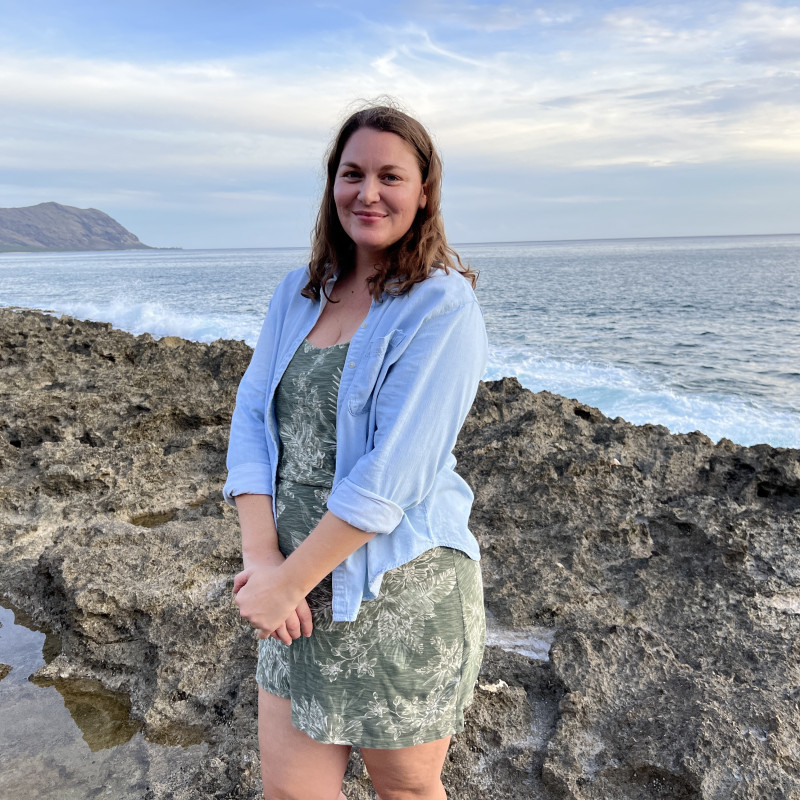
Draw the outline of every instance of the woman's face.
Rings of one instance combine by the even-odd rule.
[[[412,148],[399,135],[370,128],[361,128],[351,135],[344,148],[334,182],[334,199],[341,226],[356,245],[357,265],[361,259],[370,259],[373,265],[385,250],[404,236],[410,228],[418,210],[424,207],[427,200],[420,170]]]

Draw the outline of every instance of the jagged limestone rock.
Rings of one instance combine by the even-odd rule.
[[[487,606],[497,627],[496,642],[545,631],[543,650],[553,641],[548,661],[489,646],[466,730],[452,745],[444,775],[451,798],[539,798],[554,800],[800,798],[800,451],[712,442],[700,433],[674,436],[661,426],[633,426],[566,398],[524,390],[513,378],[482,385],[457,446],[458,468],[476,492],[472,526],[482,545]],[[153,739],[203,741],[208,746],[201,769],[186,769],[178,782],[169,762],[148,755],[149,798],[259,797],[253,634],[238,618],[229,589],[239,565],[237,519],[221,498],[228,428],[236,387],[252,351],[241,342],[198,343],[125,334],[106,325],[0,308],[0,584],[10,600],[61,635],[62,653],[39,673],[42,678],[93,678],[130,696],[132,712]],[[372,797],[361,760],[354,755],[345,787],[351,800]]]

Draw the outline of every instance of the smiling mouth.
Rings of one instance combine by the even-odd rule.
[[[356,211],[354,215],[362,219],[382,219],[387,215],[383,214],[374,212],[370,212]]]

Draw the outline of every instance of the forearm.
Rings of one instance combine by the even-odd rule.
[[[238,513],[242,538],[242,551],[243,565],[245,569],[256,563],[273,563],[280,554],[278,543],[278,538],[273,516],[271,495],[258,494],[244,494],[234,497]]]
[[[257,629],[262,638],[273,634],[287,645],[302,632],[307,636],[311,634],[312,626],[311,616],[304,598],[323,578],[355,551],[374,536],[350,525],[328,511],[310,534],[290,556],[278,563],[267,558],[255,560],[234,578],[234,592],[241,614]],[[242,501],[243,518],[243,531],[251,532],[257,530],[256,523],[260,523],[259,501]],[[294,620],[296,626],[290,631],[283,623]],[[255,521],[252,527],[248,524],[254,517]],[[299,616],[294,618],[293,611]]]
[[[282,578],[286,585],[303,597],[327,575],[331,572],[351,554],[376,535],[354,527],[328,511],[324,515],[316,527],[302,543],[286,560],[281,568]]]

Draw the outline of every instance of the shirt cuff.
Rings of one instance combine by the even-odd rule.
[[[223,488],[223,497],[228,504],[235,506],[234,497],[241,494],[254,494],[273,495],[274,488],[269,464],[259,463],[246,463],[233,467],[228,473],[227,480]]]
[[[327,502],[328,509],[339,518],[358,529],[371,533],[391,533],[403,519],[404,511],[400,506],[355,484],[348,478],[344,478],[332,491]]]

